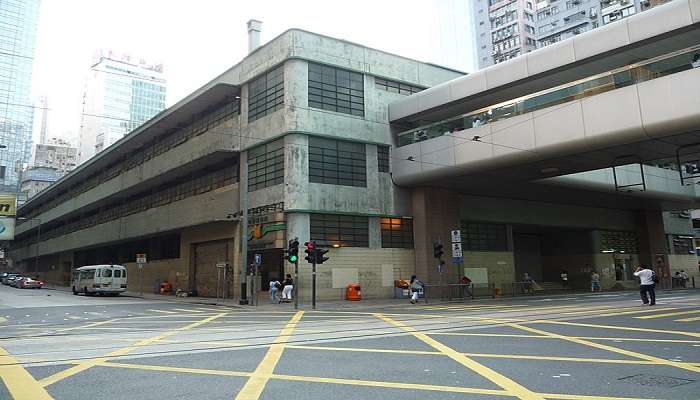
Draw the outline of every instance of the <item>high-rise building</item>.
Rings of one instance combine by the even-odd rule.
[[[635,14],[665,3],[671,0],[512,0],[474,0],[474,29],[479,68],[483,68],[509,59],[537,48],[543,47]]]
[[[39,132],[39,139],[38,143],[42,144],[46,143],[47,138],[48,124],[48,113],[49,109],[48,102],[48,98],[45,96],[40,96],[37,101],[36,111],[35,115],[36,121],[34,126],[35,130]]]
[[[84,103],[80,136],[79,153],[80,161],[83,162],[112,144],[165,108],[166,86],[162,64],[153,63],[141,58],[137,58],[127,54],[118,54],[109,50],[98,50],[95,55],[84,93]]]
[[[473,0],[473,12],[476,47],[479,68],[483,68],[518,56],[536,49],[535,12],[535,0]]]
[[[51,138],[45,143],[36,145],[33,167],[46,167],[55,169],[61,176],[75,169],[78,163],[78,149],[72,146],[68,141],[58,138]]]
[[[40,0],[0,1],[0,72],[0,145],[4,146],[0,151],[0,191],[18,192],[19,188],[19,176],[24,165],[29,161],[31,150],[34,109],[30,96],[37,24]]]

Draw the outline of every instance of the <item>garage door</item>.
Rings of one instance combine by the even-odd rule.
[[[199,296],[208,297],[216,297],[217,273],[216,263],[229,259],[229,249],[233,249],[233,242],[229,240],[218,241],[199,243],[194,245],[194,276],[195,280],[194,284]]]

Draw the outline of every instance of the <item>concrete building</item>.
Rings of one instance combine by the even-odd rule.
[[[472,0],[475,38],[477,58],[479,69],[499,63],[536,49],[535,12],[535,0]]]
[[[333,248],[319,275],[319,296],[340,299],[348,282],[359,281],[366,296],[392,296],[394,279],[409,277],[415,269],[410,199],[402,195],[402,189],[391,184],[389,150],[393,142],[387,111],[389,103],[464,74],[303,30],[289,30],[257,49],[259,22],[250,23],[253,52],[230,69],[83,164],[22,206],[19,215],[35,219],[20,223],[12,257],[32,270],[37,227],[41,224],[39,275],[48,281],[68,284],[71,267],[102,262],[124,263],[129,269],[132,284],[136,286],[135,254],[146,252],[149,262],[144,269],[145,286],[149,291],[156,282],[167,280],[177,289],[194,290],[204,296],[215,296],[218,263],[227,263],[236,269],[227,287],[232,296],[239,296],[243,261],[257,253],[262,254],[262,283],[291,271],[292,266],[281,258],[288,238],[298,237],[302,243],[310,238]],[[309,267],[302,263],[299,287],[302,297],[309,296]],[[248,228],[231,216],[247,209]]]
[[[59,175],[59,177],[75,169],[78,164],[78,149],[65,140],[60,138],[51,138],[43,143],[36,145],[34,159],[32,165],[34,167],[43,167],[55,169]]]
[[[3,39],[0,43],[0,144],[7,147],[0,150],[0,192],[17,192],[20,184],[20,174],[24,165],[28,163],[31,155],[32,133],[34,114],[33,102],[30,96],[36,32],[40,0],[18,0],[0,2],[0,35]]]
[[[120,54],[110,50],[99,50],[95,54],[85,89],[79,144],[80,161],[83,162],[103,150],[164,109],[166,96],[166,81],[163,74],[163,65],[155,63],[127,54]]]
[[[20,192],[26,195],[27,199],[31,198],[47,188],[59,179],[64,174],[62,174],[54,168],[43,166],[33,166],[24,171],[23,170]]]

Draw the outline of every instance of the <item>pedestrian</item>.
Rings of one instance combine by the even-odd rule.
[[[466,300],[466,296],[473,297],[472,293],[470,289],[472,281],[466,275],[461,278],[461,285],[463,289],[463,296]]]
[[[700,67],[700,53],[696,53],[695,55],[694,53],[693,59],[691,64],[692,68],[696,68]]]
[[[274,303],[276,301],[278,301],[278,293],[281,286],[281,284],[278,279],[274,278],[270,281],[269,285],[270,297],[270,301]]]
[[[598,273],[594,270],[591,273],[591,292],[600,292],[600,277]]]
[[[683,287],[686,288],[689,280],[689,276],[688,273],[683,270],[681,270],[680,273]]]
[[[523,277],[523,282],[524,282],[521,286],[521,293],[533,293],[534,289],[534,279],[530,276],[528,272],[524,272]]]
[[[418,279],[417,279],[416,275],[412,275],[410,279],[410,281],[409,286],[412,293],[412,295],[410,301],[413,305],[417,302],[419,294],[419,292],[423,290],[425,284]]]
[[[656,298],[655,297],[655,284],[658,280],[655,273],[652,270],[645,267],[639,266],[633,274],[640,279],[640,294],[642,301],[644,305],[654,306]],[[649,299],[647,298],[647,294],[649,295]]]
[[[562,285],[563,289],[567,289],[568,287],[568,274],[566,270],[562,270],[561,274],[560,275],[562,281]]]
[[[286,303],[291,302],[292,298],[293,282],[291,275],[292,274],[286,274],[285,280],[283,282],[282,298],[280,299],[280,303],[284,302]]]

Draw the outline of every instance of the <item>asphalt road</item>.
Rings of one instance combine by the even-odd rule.
[[[402,300],[369,307],[362,303],[336,310],[293,310],[290,305],[268,305],[255,310],[126,298],[84,297],[58,291],[17,289],[0,286],[0,399],[430,399],[560,399],[583,400],[618,398],[631,399],[700,399],[700,291],[660,292],[656,307],[642,307],[636,293],[592,294],[461,303],[409,304]]]

